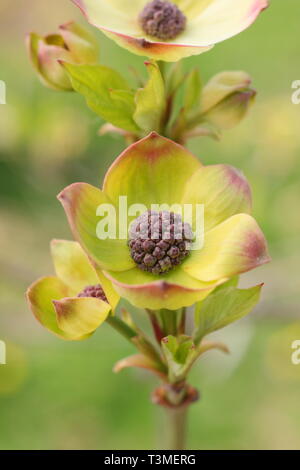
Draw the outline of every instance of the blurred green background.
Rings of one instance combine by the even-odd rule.
[[[66,185],[79,180],[99,185],[107,167],[124,147],[123,140],[96,136],[102,120],[86,109],[82,98],[74,94],[55,93],[42,87],[29,64],[24,44],[25,33],[32,30],[42,34],[55,31],[58,25],[71,19],[85,22],[70,0],[20,0],[16,2],[0,0],[0,78],[7,84],[7,105],[0,105],[0,266],[1,274],[0,339],[7,343],[7,365],[0,365],[0,449],[160,449],[166,436],[162,412],[150,403],[149,396],[156,383],[149,375],[129,370],[116,375],[112,373],[113,363],[134,350],[105,325],[89,341],[69,344],[55,338],[40,327],[25,304],[24,293],[28,285],[39,276],[53,273],[48,246],[51,238],[71,238],[67,222],[55,195]],[[194,370],[190,381],[201,390],[201,400],[190,409],[189,449],[300,449],[300,367],[291,363],[291,341],[300,338],[299,306],[300,160],[300,107],[291,103],[292,81],[300,79],[299,0],[273,0],[270,7],[251,28],[240,35],[217,46],[211,52],[183,61],[186,68],[198,65],[205,80],[223,69],[243,69],[253,76],[258,98],[247,119],[237,128],[224,134],[220,144],[203,138],[190,142],[190,148],[205,164],[226,162],[242,168],[252,185],[254,196],[254,213],[269,240],[273,262],[243,277],[243,286],[265,281],[263,299],[251,316],[218,333],[218,337],[229,344],[232,354],[224,357],[216,351],[204,358]],[[143,59],[131,55],[95,31],[101,44],[101,61],[118,69],[130,77],[129,64],[143,71]]]

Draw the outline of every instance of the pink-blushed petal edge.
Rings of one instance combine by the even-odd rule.
[[[210,50],[215,44],[212,44],[207,46],[183,44],[175,44],[166,42],[156,41],[147,40],[143,38],[136,38],[132,36],[112,30],[108,28],[100,26],[95,23],[91,20],[86,12],[83,0],[71,0],[81,11],[91,25],[105,32],[109,35],[115,36],[126,43],[128,47],[134,48],[142,55],[148,56],[147,51],[150,52],[151,57],[163,57],[165,53],[166,57],[170,52],[170,49],[178,48],[187,49],[186,54],[184,52],[181,56],[182,58],[190,55],[197,54]],[[187,52],[189,48],[191,51]]]
[[[128,152],[140,146],[144,142],[160,139],[165,141],[165,143],[176,147],[181,151],[183,151],[191,157],[200,167],[202,164],[195,155],[191,153],[188,149],[168,138],[160,135],[157,132],[153,131],[151,133],[136,142],[135,142],[125,149],[113,162],[107,171],[104,178],[102,190],[106,195],[106,188],[108,184],[108,179],[109,181],[111,171],[118,166],[120,162],[124,160],[128,156]],[[161,158],[161,154],[155,155],[154,151],[152,157],[154,161],[157,157]]]
[[[84,339],[88,337],[93,334],[98,327],[103,323],[109,314],[111,310],[111,306],[106,302],[100,299],[91,297],[66,297],[59,300],[54,300],[52,301],[54,308],[56,312],[57,319],[57,323],[60,329],[64,331],[60,324],[60,318],[64,316],[74,301],[80,303],[88,300],[88,301],[92,299],[93,303],[98,304],[99,306],[99,312],[101,312],[101,317],[100,322],[97,322],[90,330],[80,334],[78,336],[74,335],[72,337],[70,333],[66,333],[70,336],[70,338],[74,340],[79,339]]]
[[[83,240],[81,235],[80,235],[75,221],[76,217],[76,207],[73,200],[71,204],[67,194],[71,190],[89,186],[94,190],[101,192],[101,190],[87,183],[77,182],[78,183],[73,183],[66,187],[57,195],[57,199],[59,200],[62,205],[64,209],[73,235],[76,240],[81,246],[89,258],[91,262],[95,263],[100,266],[101,269],[103,269],[92,251],[88,249]],[[133,265],[133,261],[128,254],[128,260],[130,260],[126,265],[125,269],[121,269],[121,271],[130,269]],[[76,197],[77,198],[80,196],[80,192],[77,192]]]
[[[186,188],[181,203],[183,204],[192,202],[190,201],[198,197],[202,204],[206,205],[205,193],[207,196],[208,200],[212,200],[209,191],[202,193],[197,192],[199,187],[199,179],[205,175],[204,185],[207,183],[211,172],[218,171],[222,172],[220,175],[216,174],[216,180],[214,186],[212,186],[216,196],[214,203],[220,208],[220,200],[226,196],[229,190],[235,189],[234,198],[230,200],[230,207],[235,209],[228,213],[228,208],[222,206],[222,210],[215,214],[216,223],[207,228],[207,220],[205,220],[205,231],[212,229],[212,227],[220,223],[229,217],[240,212],[251,214],[252,210],[252,193],[251,188],[243,172],[237,168],[227,164],[215,164],[213,165],[205,165],[199,168],[199,170],[193,174],[189,181],[187,181]],[[227,181],[227,185],[221,186],[223,181]],[[218,179],[219,177],[222,183],[218,184]],[[222,212],[223,217],[219,218]],[[204,187],[200,185],[200,190]],[[204,212],[208,209],[204,207]],[[207,184],[206,189],[210,188]],[[215,190],[215,184],[217,187]]]
[[[221,279],[202,288],[189,288],[164,280],[151,281],[146,284],[127,284],[116,280],[111,272],[103,271],[104,275],[112,282],[118,292],[138,307],[155,309],[160,308],[167,308],[171,310],[175,310],[182,307],[187,307],[193,305],[196,301],[201,300],[207,296],[214,288],[224,283],[227,279]],[[189,300],[173,302],[174,296],[180,293],[183,300],[185,295]],[[139,300],[135,303],[126,293],[126,292],[133,295],[133,297]],[[149,303],[146,304],[142,299],[146,297],[149,298]],[[154,307],[156,303],[161,303],[161,307]],[[195,299],[199,296],[198,300]]]
[[[132,36],[112,30],[106,27],[100,26],[91,21],[86,11],[83,0],[71,0],[81,11],[91,25],[108,33],[108,34],[115,35],[127,42],[128,46],[136,47],[140,52],[151,49],[154,54],[160,55],[165,48],[167,54],[168,48],[176,48],[203,49],[203,53],[213,47],[218,42],[205,45],[180,44],[147,40],[143,38],[135,38]],[[236,35],[248,28],[256,19],[261,12],[269,7],[269,0],[257,0],[249,13],[249,21],[238,31],[231,36],[226,37],[224,40]],[[155,46],[158,46],[158,50],[155,51]],[[163,50],[159,53],[159,47]],[[195,52],[196,54],[201,52]],[[217,41],[221,42],[222,40]]]
[[[239,254],[236,259],[241,259],[241,265],[237,269],[237,266],[233,268],[230,272],[222,273],[221,277],[227,276],[228,279],[234,276],[248,272],[271,261],[271,256],[269,255],[267,242],[261,229],[254,218],[249,215],[250,214],[237,214],[232,216],[216,226],[208,232],[208,234],[213,233],[229,221],[239,217],[244,217],[253,222],[255,230],[254,232],[253,228],[245,234],[245,238],[242,240],[240,253],[243,253],[244,258],[244,265],[242,261],[243,259]],[[183,264],[182,269],[192,277],[203,282],[213,282],[218,276],[215,277],[208,274],[208,269],[204,270],[201,269],[201,263],[195,261],[197,256],[191,257]],[[212,265],[219,264],[214,260]],[[207,262],[205,266],[210,266]],[[202,253],[200,249],[198,253]],[[235,262],[231,264],[235,266]],[[196,267],[198,263],[199,268]]]
[[[38,284],[47,279],[55,279],[62,283],[63,284],[56,276],[44,276],[39,278],[30,285],[27,290],[25,295],[29,308],[33,315],[40,325],[48,331],[53,334],[58,338],[70,341],[71,340],[59,327],[57,323],[58,332],[53,330],[42,322],[40,317],[36,314],[36,310],[32,307],[34,307],[34,303],[32,299],[32,292],[33,290]],[[68,288],[69,287],[65,286],[66,292],[65,290],[66,294],[68,292]],[[54,314],[55,316],[55,312],[53,312]]]

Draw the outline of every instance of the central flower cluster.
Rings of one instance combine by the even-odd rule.
[[[150,272],[154,274],[164,274],[179,264],[188,256],[193,238],[193,233],[189,223],[183,223],[181,216],[172,212],[164,211],[159,212],[151,211],[147,211],[132,222],[129,232],[129,245],[131,256],[137,265],[141,270]]]
[[[139,21],[144,33],[162,40],[170,40],[175,38],[185,29],[186,23],[186,18],[176,5],[168,1],[160,0],[154,0],[147,4],[139,15]]]
[[[90,285],[84,288],[84,290],[80,292],[77,296],[78,297],[92,297],[97,298],[106,302],[108,302],[107,298],[100,284],[96,284],[98,285]]]

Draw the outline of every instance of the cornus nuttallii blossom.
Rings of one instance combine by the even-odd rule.
[[[179,0],[149,0],[133,0],[127,2],[123,0],[72,0],[82,11],[90,23],[100,29],[109,37],[123,47],[136,54],[150,57],[157,60],[176,61],[182,58],[202,53],[212,48],[215,44],[227,39],[241,32],[253,23],[261,11],[269,5],[267,0]]]
[[[112,283],[115,290],[136,306],[152,309],[166,308],[172,310],[187,306],[205,298],[215,287],[233,276],[250,270],[269,261],[266,243],[263,233],[251,215],[251,194],[249,186],[243,175],[231,166],[223,165],[204,166],[191,154],[181,146],[152,132],[149,136],[128,147],[112,165],[106,175],[102,190],[85,183],[75,183],[64,189],[58,197],[64,207],[74,236],[95,264],[99,266],[103,273]],[[134,257],[131,235],[126,239],[117,237],[98,238],[97,233],[97,225],[106,217],[100,214],[97,208],[113,204],[117,214],[120,206],[120,196],[127,196],[128,207],[141,203],[148,211],[155,205],[183,206],[187,204],[195,211],[198,204],[204,204],[204,246],[192,250],[170,269],[160,269],[154,272],[140,269],[141,260]],[[169,243],[165,250],[159,246],[164,258],[171,258],[172,251]],[[143,246],[143,250],[155,250],[155,266],[159,257],[155,246]],[[190,229],[194,233],[196,217],[192,217],[192,225]],[[145,266],[150,264],[145,262],[146,252],[142,258]],[[168,268],[171,261],[167,259]],[[132,216],[131,221],[137,218]]]
[[[92,65],[98,63],[98,56],[99,52],[97,43],[93,36],[79,25],[73,22],[69,22],[59,27],[59,32],[42,37],[34,33],[29,34],[27,40],[28,50],[32,63],[42,82],[47,86],[55,90],[68,91],[73,91],[70,79],[67,73],[59,62],[62,61],[73,64],[88,64]]]
[[[81,340],[90,336],[106,319],[110,313],[116,306],[119,299],[110,282],[103,275],[100,270],[93,266],[77,241],[53,240],[51,244],[51,250],[57,276],[50,276],[40,279],[31,285],[27,292],[27,297],[31,310],[39,322],[53,333],[66,340]]]

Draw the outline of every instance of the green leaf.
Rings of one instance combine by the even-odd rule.
[[[177,382],[184,379],[186,373],[189,369],[191,365],[194,361],[197,354],[195,350],[194,344],[191,338],[187,336],[183,335],[178,338],[170,335],[162,339],[162,347],[163,351],[168,367],[168,375],[169,379],[172,383]]]
[[[239,276],[237,275],[231,278],[227,281],[215,288],[213,292],[214,295],[220,291],[227,289],[230,287],[237,287],[238,285],[239,280]],[[199,323],[199,314],[202,308],[201,306],[205,299],[203,301],[199,301],[196,306],[194,314],[195,323],[198,327]]]
[[[162,345],[163,349],[168,357],[173,359],[175,356],[176,352],[178,348],[178,339],[171,335],[166,336],[168,337],[163,338],[162,343]]]
[[[177,338],[171,335],[170,335],[162,339],[162,349],[168,368],[168,378],[171,383],[179,382],[185,379],[193,365],[201,355],[207,351],[214,349],[217,349],[228,354],[229,350],[224,344],[217,342],[203,342],[200,346],[196,346],[192,338],[183,334]]]
[[[176,352],[175,357],[177,363],[185,365],[194,353],[194,344],[191,338],[187,337],[186,339],[182,339]]]
[[[185,132],[183,132],[183,139],[184,141],[195,137],[207,137],[211,138],[216,141],[219,141],[221,137],[221,131],[212,125],[203,122],[201,125],[195,127],[190,129]],[[187,124],[187,120],[186,119],[185,124]]]
[[[188,111],[199,104],[200,97],[202,89],[202,85],[200,75],[198,69],[193,69],[190,73],[187,78],[185,85],[184,102],[184,110]]]
[[[141,354],[136,354],[122,359],[116,363],[113,369],[114,372],[117,373],[127,368],[131,368],[132,367],[136,368],[140,368],[148,370],[159,377],[159,378],[164,380],[166,379],[164,367],[160,364],[158,364],[147,357]]]
[[[160,71],[158,65],[154,62],[146,62],[149,75],[149,79],[145,87],[138,90],[135,97],[136,107],[134,115],[134,119],[138,126],[148,133],[148,132],[155,131],[160,132],[163,117],[165,110],[166,97],[165,94],[165,85]]]
[[[235,276],[234,276],[224,283],[220,285],[214,290],[214,294],[222,290],[226,289],[230,287],[237,287],[238,285],[239,280],[239,276],[237,275]]]
[[[247,289],[238,289],[233,285],[227,284],[227,287],[216,290],[203,301],[196,304],[195,315],[195,319],[197,326],[194,336],[195,343],[198,345],[202,338],[208,334],[220,329],[245,316],[250,312],[259,301],[262,285],[255,286]],[[228,281],[232,282],[236,281]]]
[[[101,117],[115,126],[131,132],[137,132],[140,130],[132,118],[135,110],[134,95],[131,91],[127,83],[119,73],[107,67],[100,65],[75,65],[63,62],[65,69],[69,75],[74,89],[85,97],[88,106]]]
[[[167,76],[166,84],[167,88],[167,93],[169,96],[173,96],[181,86],[184,81],[186,77],[186,73],[184,71],[182,66],[182,62],[178,61],[180,62],[175,62],[170,68],[169,72]]]

